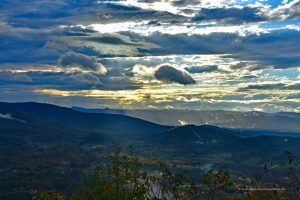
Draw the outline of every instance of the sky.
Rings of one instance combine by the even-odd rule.
[[[206,110],[256,111],[273,112],[300,112],[300,0],[142,0],[26,0],[0,0],[0,102],[25,102],[32,101],[50,103],[66,106],[78,106],[90,108],[136,109],[173,109]]]

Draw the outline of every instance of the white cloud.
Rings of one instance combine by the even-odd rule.
[[[283,4],[272,10],[268,13],[269,17],[275,20],[277,19],[280,20],[292,19],[298,17],[300,17],[300,0],[293,0],[289,2],[286,2],[288,1],[283,2]]]
[[[184,126],[190,124],[188,121],[184,120],[178,120],[178,123],[182,126]]]
[[[136,64],[133,68],[132,71],[135,76],[135,77],[143,79],[152,79],[154,76],[155,71],[155,67],[148,67],[140,64]]]
[[[194,23],[176,24],[177,25],[167,23],[163,23],[159,26],[153,25],[148,25],[148,22],[131,22],[119,23],[97,24],[91,24],[90,27],[96,31],[100,33],[108,33],[131,32],[143,35],[145,36],[149,36],[155,32],[159,32],[163,34],[173,35],[182,34],[186,34],[190,36],[193,35],[209,35],[213,33],[227,33],[236,34],[243,37],[250,35],[258,35],[268,33],[275,30],[281,29],[285,29],[287,27],[273,28],[264,28],[257,24],[249,25],[218,25],[214,23],[205,22],[201,24]]]
[[[11,115],[11,114],[8,113],[4,114],[0,113],[0,118],[12,120],[13,119]]]
[[[24,120],[19,119],[12,117],[13,116],[9,113],[3,113],[5,114],[1,113],[0,114],[0,118],[11,120],[14,120],[22,123],[26,123],[26,121]]]

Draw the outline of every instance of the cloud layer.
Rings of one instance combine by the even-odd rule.
[[[200,1],[196,0],[148,0],[68,1],[30,0],[25,3],[20,0],[0,2],[0,95],[3,101],[39,101],[62,104],[69,106],[75,104],[79,106],[126,108],[160,108],[250,110],[259,110],[271,112],[282,111],[300,111],[299,103],[300,91],[299,85],[300,53],[300,0],[278,1],[267,0],[263,1],[207,0]]]

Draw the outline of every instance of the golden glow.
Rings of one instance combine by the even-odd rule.
[[[165,105],[169,108],[174,106],[168,105],[175,102],[190,103],[199,103],[199,105],[204,102],[209,103],[235,103],[247,105],[253,104],[285,102],[288,103],[300,103],[300,99],[296,98],[286,98],[290,95],[296,94],[295,90],[253,90],[245,92],[237,92],[239,85],[233,86],[220,85],[210,86],[199,85],[197,86],[182,86],[174,84],[168,84],[163,86],[159,84],[154,85],[150,83],[144,85],[142,88],[134,90],[101,90],[95,89],[71,91],[67,90],[47,89],[35,90],[35,92],[54,96],[71,97],[85,97],[100,100],[112,101],[116,102],[119,106],[124,108],[136,105],[141,105],[148,108],[156,108],[157,105]],[[266,95],[269,97],[259,98],[254,98],[260,95]],[[234,95],[241,95],[244,97],[238,96],[234,97]],[[230,99],[226,99],[226,97],[230,97]]]

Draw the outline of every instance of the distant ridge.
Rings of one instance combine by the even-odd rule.
[[[220,110],[210,111],[184,110],[136,110],[92,109],[88,109],[76,107],[72,109],[83,111],[81,112],[96,113],[101,113],[120,114],[124,115],[139,118],[156,123],[171,126],[176,126],[190,124],[198,125],[209,124],[217,126],[222,127],[237,129],[251,129],[272,131],[283,132],[289,132],[300,133],[300,113],[278,112],[280,113],[267,113],[254,111],[252,112],[224,111]]]

